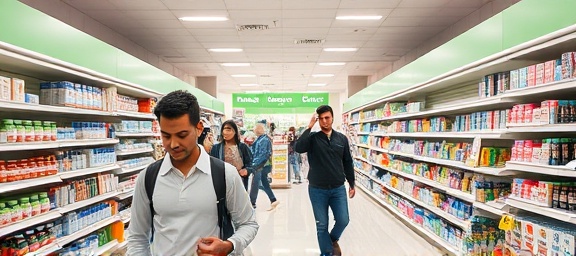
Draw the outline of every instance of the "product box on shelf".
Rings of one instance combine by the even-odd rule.
[[[519,71],[518,82],[518,88],[525,88],[529,85],[527,84],[528,80],[528,67],[523,67],[525,68],[521,68],[517,71]]]
[[[544,63],[538,63],[540,64],[536,64],[535,71],[535,85],[542,85],[544,82],[544,74],[545,72],[544,67]]]
[[[562,66],[561,71],[562,69],[562,75],[561,79],[569,79],[573,77],[575,62],[575,52],[568,52],[562,54],[561,59]]]
[[[35,104],[39,104],[39,96],[37,95],[26,93],[25,96],[25,101],[26,103]]]
[[[11,92],[12,88],[11,83],[11,79],[7,77],[0,76],[0,100],[9,101],[10,101],[12,96]]]
[[[532,87],[536,85],[536,65],[531,65],[527,67],[527,85],[528,87]]]
[[[544,83],[546,84],[555,81],[554,75],[555,71],[555,66],[556,62],[555,60],[551,60],[544,63]]]
[[[12,101],[21,102],[25,102],[25,81],[21,79],[16,78],[12,78],[11,81],[11,99]]]

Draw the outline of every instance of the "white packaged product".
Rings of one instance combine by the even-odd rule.
[[[15,78],[12,78],[12,82],[11,93],[12,95],[11,99],[12,101],[21,102],[25,102],[25,84],[24,80],[19,79]]]
[[[0,76],[0,100],[10,101],[11,99],[11,79],[7,77]]]

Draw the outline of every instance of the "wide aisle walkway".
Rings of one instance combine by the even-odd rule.
[[[257,237],[245,252],[245,256],[319,256],[319,251],[316,236],[315,223],[310,202],[308,196],[307,184],[293,185],[291,189],[273,189],[276,196],[281,203],[274,211],[268,211],[270,201],[261,189],[258,197],[256,215],[260,227]],[[350,215],[351,220],[341,239],[340,243],[344,256],[378,256],[383,255],[406,256],[431,256],[442,255],[437,249],[413,232],[388,212],[375,203],[359,189],[357,188],[356,197],[349,201]]]

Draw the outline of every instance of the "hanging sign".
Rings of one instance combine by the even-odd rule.
[[[321,105],[328,105],[329,93],[235,93],[232,95],[233,99],[233,108],[245,108],[247,109],[252,108],[315,108]]]

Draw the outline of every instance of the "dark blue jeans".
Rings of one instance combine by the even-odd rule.
[[[345,228],[349,222],[349,217],[347,195],[346,189],[344,185],[333,189],[323,189],[311,186],[309,186],[309,195],[311,202],[316,223],[317,237],[321,253],[322,256],[327,255],[332,255],[333,249],[333,241],[339,240]],[[328,233],[329,213],[328,215],[329,206],[332,211],[335,219],[335,223],[333,229]]]
[[[249,195],[250,195],[250,199],[253,206],[257,205],[256,204],[257,198],[259,190],[260,184],[262,185],[262,189],[267,195],[271,202],[277,201],[276,200],[275,196],[271,188],[267,178],[272,169],[272,165],[268,165],[270,166],[265,166],[260,170],[254,173],[254,174]]]

